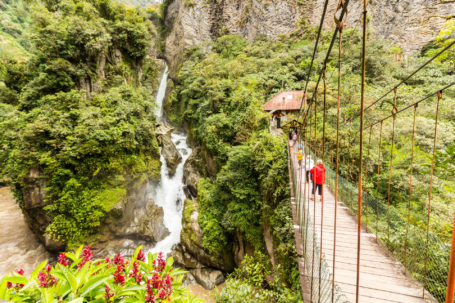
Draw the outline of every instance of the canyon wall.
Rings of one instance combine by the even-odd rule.
[[[225,34],[240,35],[250,40],[262,35],[275,38],[281,34],[289,34],[294,30],[296,22],[303,17],[313,26],[317,27],[320,21],[324,0],[253,0],[249,1],[235,0],[175,0],[167,7],[166,25],[169,30],[166,40],[166,48],[165,57],[170,66],[171,77],[175,73],[187,49]],[[372,33],[377,37],[387,39],[392,43],[401,47],[405,53],[411,53],[420,49],[435,37],[446,20],[455,16],[455,0],[370,0],[368,12]],[[363,0],[351,0],[348,8],[347,27],[360,26],[363,7]],[[333,18],[338,1],[330,0],[324,25],[324,29],[329,30],[334,28]]]

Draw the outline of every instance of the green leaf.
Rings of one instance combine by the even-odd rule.
[[[28,283],[28,281],[26,277],[22,276],[9,276],[11,277],[6,277],[3,279],[7,282],[15,283],[20,284],[24,284],[24,285]]]
[[[81,296],[83,297],[90,293],[91,291],[95,289],[102,284],[103,284],[108,280],[112,278],[111,274],[109,273],[106,275],[101,275],[97,276],[94,278],[89,280],[81,290]]]
[[[69,271],[65,274],[66,279],[71,287],[73,294],[76,294],[78,288],[77,284],[78,284],[76,279],[74,275]]]
[[[78,298],[69,302],[67,303],[83,303],[83,298]]]
[[[130,286],[132,287],[128,287],[118,292],[115,296],[116,298],[124,296],[134,296],[138,294],[138,291],[144,291],[144,286]]]

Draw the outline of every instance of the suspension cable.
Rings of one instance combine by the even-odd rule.
[[[322,64],[323,70],[327,65],[327,63],[334,44],[339,30],[339,27],[337,26],[334,31],[329,47],[327,51],[326,56]],[[322,73],[320,73],[317,81],[316,84],[312,98],[312,102],[309,105],[303,119],[304,123],[305,124],[311,105],[316,101],[315,99],[320,81],[321,81]],[[341,3],[342,5],[339,21],[342,22],[344,17],[347,12],[347,8],[350,1],[351,0],[346,0],[344,1],[340,0],[339,5],[339,7]],[[302,113],[302,112],[299,113],[299,119],[298,117],[299,120]]]
[[[365,176],[365,180],[364,187],[365,187],[368,180],[369,162],[370,152],[371,146],[372,128],[373,127],[370,127],[368,143],[368,150],[366,160]],[[367,202],[365,205],[365,214],[366,224],[368,227],[368,199]],[[365,192],[366,194],[366,188],[362,193]]]
[[[392,112],[393,117],[391,145],[390,157],[389,170],[388,188],[387,207],[387,240],[389,240],[390,232],[390,220],[389,216],[390,204],[391,182],[392,172],[393,163],[394,145],[395,134],[396,116],[396,111],[397,93],[397,89],[394,89],[394,101]]]
[[[452,83],[430,94],[418,101],[405,107],[404,108],[397,111],[396,110],[396,114],[398,114],[430,98],[436,95],[440,92],[442,92],[455,85],[455,82],[452,82]],[[390,118],[393,117],[393,114],[392,114],[388,116],[371,124],[367,127],[364,129],[366,129],[371,126],[373,126]]]
[[[332,303],[334,303],[335,291],[335,274],[336,252],[336,247],[337,225],[337,217],[338,195],[338,178],[339,174],[340,154],[340,137],[339,133],[340,125],[340,111],[341,81],[341,76],[342,42],[342,28],[339,32],[339,43],[338,66],[338,81],[337,104],[337,116],[336,139],[336,159],[335,182],[335,189],[334,222],[334,229],[333,252],[332,277]]]
[[[382,153],[382,137],[383,123],[381,120],[380,125],[380,131],[378,145],[378,162],[377,179],[376,198],[376,238],[378,238],[378,230],[379,210],[379,188],[380,172]]]
[[[435,163],[435,154],[437,138],[437,131],[439,111],[439,105],[442,98],[442,91],[437,92],[437,97],[436,114],[435,121],[434,136],[433,145],[432,164],[430,177],[429,196],[428,204],[427,225],[426,246],[424,272],[423,298],[425,294],[425,289],[427,278],[426,280],[427,270],[428,257],[429,231],[430,219],[431,205],[432,191],[433,179]]]
[[[408,237],[411,214],[411,202],[412,192],[413,170],[414,158],[415,136],[416,116],[418,104],[414,104],[413,126],[412,132],[411,147],[411,153],[410,174],[409,196],[408,203],[408,213],[406,231],[405,238],[404,251],[405,249],[404,258],[404,265],[407,266],[407,251]]]
[[[453,46],[455,45],[455,39],[454,41],[445,47],[445,48],[435,55],[429,60],[419,67],[405,79],[395,86],[381,97],[368,106],[365,110],[367,110],[370,108],[375,104],[384,98],[389,94],[407,81],[413,76],[438,57]]]
[[[367,0],[364,0],[363,3],[364,8],[363,15],[363,24],[362,59],[362,64],[361,87],[361,97],[360,130],[359,162],[358,201],[358,215],[357,246],[357,264],[356,287],[356,302],[359,303],[359,294],[360,272],[360,256],[361,234],[362,198],[362,187],[363,143],[364,112],[365,90],[366,59],[366,50],[367,28]]]

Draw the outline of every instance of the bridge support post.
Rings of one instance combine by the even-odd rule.
[[[452,235],[451,251],[448,278],[447,286],[446,303],[452,303],[454,302],[455,280],[455,213],[454,215],[454,219]]]

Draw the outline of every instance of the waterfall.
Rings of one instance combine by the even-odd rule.
[[[161,206],[164,211],[164,223],[170,233],[166,238],[156,244],[151,250],[152,253],[161,252],[167,254],[171,252],[173,245],[180,243],[180,235],[182,227],[182,214],[185,197],[183,179],[184,165],[193,150],[186,144],[187,138],[187,134],[183,132],[173,132],[170,138],[183,158],[177,167],[174,175],[170,176],[163,154],[161,157],[161,177],[159,183],[155,184],[151,184],[151,189],[149,194],[149,198],[155,201],[156,205]],[[156,99],[157,107],[156,112],[158,120],[164,123],[165,119],[163,111],[163,101],[165,96],[168,72],[166,66],[159,88]]]

